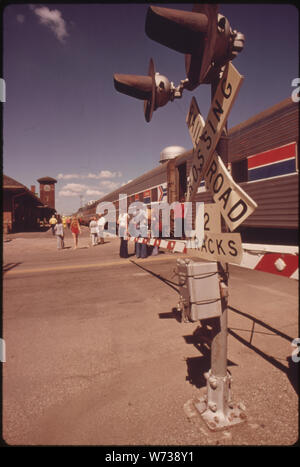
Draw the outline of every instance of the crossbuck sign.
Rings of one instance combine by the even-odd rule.
[[[186,120],[193,143],[194,147],[194,158],[189,180],[188,194],[192,197],[196,194],[197,188],[203,175],[205,179],[205,186],[211,191],[214,201],[230,230],[233,231],[256,209],[257,205],[232,178],[219,155],[214,150],[226,121],[228,114],[241,83],[242,78],[235,69],[231,63],[228,64],[233,68],[226,69],[220,82],[213,100],[206,125],[201,115],[196,101],[193,96]],[[228,89],[228,102],[225,101],[226,97],[225,89]],[[217,123],[213,121],[213,115]],[[210,128],[210,135],[208,132]]]
[[[215,149],[224,127],[234,101],[242,83],[243,78],[230,61],[225,68],[221,78],[211,105],[207,120],[203,129],[201,136],[193,153],[193,162],[189,176],[189,180],[187,190],[187,201],[193,201],[199,185],[205,174],[207,168],[211,161]]]

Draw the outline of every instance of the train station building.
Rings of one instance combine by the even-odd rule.
[[[36,193],[34,184],[31,186],[30,190],[24,185],[7,175],[3,175],[3,233],[8,233],[32,230],[37,230],[40,226],[40,221],[47,220],[56,212],[55,207],[55,194],[54,187],[55,179],[48,180],[50,176],[40,180],[40,198]],[[44,189],[45,185],[50,186],[49,191],[51,196],[45,203]],[[41,196],[43,193],[43,199]]]

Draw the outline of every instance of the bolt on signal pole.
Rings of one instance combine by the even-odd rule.
[[[211,369],[205,375],[207,382],[207,395],[200,399],[196,406],[210,429],[215,431],[223,429],[242,422],[246,420],[246,415],[241,404],[233,404],[230,391],[232,378],[227,369],[227,347],[228,325],[228,263],[217,262],[220,279],[221,301],[222,315],[219,317],[211,319],[212,330],[211,353]],[[225,128],[216,149],[225,165],[228,166],[228,151],[227,122]],[[213,99],[220,80],[220,75],[211,82],[211,101]],[[222,218],[222,232],[228,232],[228,228]]]

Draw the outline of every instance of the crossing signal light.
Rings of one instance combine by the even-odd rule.
[[[149,7],[147,12],[145,30],[149,38],[177,51],[185,54],[185,64],[188,83],[184,88],[192,90],[202,83],[210,84],[218,74],[220,70],[228,61],[233,59],[243,48],[244,38],[242,34],[232,30],[228,21],[223,15],[218,14],[218,4],[196,4],[193,8],[193,12],[153,6]]]
[[[138,99],[144,100],[144,113],[146,121],[150,122],[153,113],[158,107],[162,107],[170,100],[174,99],[174,85],[166,77],[155,72],[154,60],[150,59],[148,74],[147,76],[124,74],[114,74],[114,85],[117,91]]]

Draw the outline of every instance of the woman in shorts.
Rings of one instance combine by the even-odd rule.
[[[71,223],[71,230],[74,241],[74,249],[76,249],[78,245],[78,237],[81,232],[79,220],[75,217],[73,217]]]

